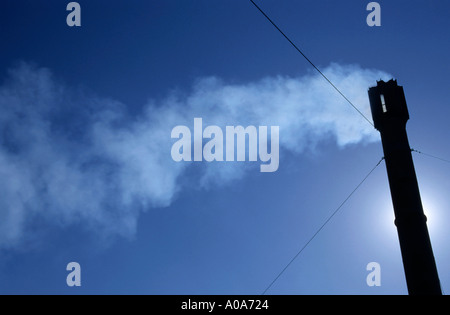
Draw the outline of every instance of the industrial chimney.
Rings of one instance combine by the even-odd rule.
[[[395,215],[395,223],[397,227],[407,286],[410,295],[438,295],[442,294],[435,261],[429,236],[422,204],[417,180],[406,130],[406,124],[409,119],[409,115],[405,98],[403,87],[397,85],[396,79],[388,82],[378,81],[377,86],[369,89],[369,96],[374,126],[380,132]]]

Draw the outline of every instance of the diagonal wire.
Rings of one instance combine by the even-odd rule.
[[[306,60],[337,92],[364,118],[370,125],[374,126],[373,122],[369,119],[350,101],[330,79],[311,61],[293,41],[286,35],[268,15],[252,0],[249,0],[262,14],[280,33]]]
[[[384,156],[370,171],[364,178],[336,209],[325,221],[320,227],[304,245],[283,269],[279,273],[268,286],[263,292],[262,295],[265,295],[266,293],[280,277],[297,258],[307,247],[313,240],[329,222],[339,211],[344,205],[352,196],[367,179],[375,170],[381,163],[384,159]]]
[[[429,154],[425,153],[415,149],[411,148],[411,151],[414,152],[427,156],[432,158],[437,159],[444,162],[449,163],[450,163],[450,160],[445,159]]]

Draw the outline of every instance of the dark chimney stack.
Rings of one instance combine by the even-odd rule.
[[[406,124],[409,119],[409,115],[403,89],[394,79],[387,82],[381,81],[377,82],[377,86],[369,89],[369,96],[374,126],[380,132],[395,215],[395,223],[397,227],[406,279],[409,295],[442,295],[441,289],[434,257],[426,223],[417,180],[406,130]]]

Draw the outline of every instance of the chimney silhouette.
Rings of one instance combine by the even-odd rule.
[[[409,119],[409,115],[402,85],[398,87],[396,79],[387,82],[378,81],[376,87],[371,87],[368,91],[374,126],[380,132],[395,215],[395,224],[397,228],[408,291],[410,295],[438,295],[442,294],[435,261],[429,236],[422,204],[417,180],[406,130],[406,124]]]

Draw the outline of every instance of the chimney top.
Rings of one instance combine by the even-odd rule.
[[[403,88],[397,84],[397,80],[392,79],[385,83],[383,80],[377,81],[377,86],[370,88],[368,92],[369,94],[370,105],[375,128],[381,132],[385,130],[386,126],[390,128],[399,125],[405,128],[406,123],[409,119],[409,115]]]

